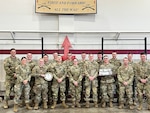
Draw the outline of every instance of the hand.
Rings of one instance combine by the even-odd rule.
[[[62,82],[62,78],[61,78],[57,80],[59,84],[60,83]]]
[[[40,75],[43,77],[45,77],[45,75],[43,74]]]
[[[17,78],[16,73],[14,73],[14,77]]]
[[[129,84],[126,82],[122,83],[126,86]]]
[[[146,79],[142,79],[140,80],[142,83],[146,83],[148,81]]]
[[[24,80],[23,83],[26,85],[28,82],[28,80]]]
[[[94,79],[94,77],[93,76],[89,76],[90,81],[93,81]]]
[[[78,82],[76,81],[73,82],[75,86],[78,86]]]

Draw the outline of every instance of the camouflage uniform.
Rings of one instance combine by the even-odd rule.
[[[115,58],[113,58],[109,60],[110,63],[114,65],[115,69],[114,75],[115,73],[114,80],[115,78],[114,90],[116,94],[117,99],[119,96],[119,87],[118,83],[117,74],[118,69],[121,65],[121,61]],[[119,99],[116,100],[119,101]]]
[[[101,92],[100,88],[101,84],[100,85],[101,77],[99,76],[97,77],[98,81],[98,99],[101,100]],[[95,61],[99,64],[99,68],[100,70],[100,66],[103,64],[103,60],[102,59],[98,59]]]
[[[149,65],[148,61],[143,62],[141,61],[136,65],[138,65],[137,76],[137,90],[138,98],[139,106],[142,110],[143,96],[144,91],[145,93],[145,94],[147,98],[147,100],[149,107],[148,109],[150,110],[150,63]],[[148,81],[145,83],[143,83],[142,84],[141,79],[145,79]]]
[[[32,103],[34,101],[34,97],[35,95],[33,89],[34,84],[35,82],[35,78],[33,74],[31,74],[31,79],[29,85],[30,83],[30,88],[31,88],[30,92],[30,96]],[[27,64],[30,68],[31,73],[32,73],[32,69],[35,67],[36,63],[36,62],[32,60],[33,61],[27,62]]]
[[[51,107],[52,109],[55,108],[57,100],[58,100],[58,92],[60,88],[60,99],[63,103],[63,105],[66,109],[68,106],[66,106],[65,102],[66,98],[65,95],[66,85],[66,81],[65,81],[67,70],[66,72],[66,67],[63,63],[59,64],[61,63],[58,63],[54,65],[50,65],[49,68],[52,70],[53,74],[53,81],[52,85],[53,99],[53,105]],[[62,79],[62,80],[59,84],[58,79]]]
[[[83,72],[85,72],[84,68],[85,62],[88,60],[79,60],[78,66],[79,65],[81,67],[82,75],[82,80],[81,84],[82,88],[81,93],[81,100],[83,103],[85,96],[85,73]]]
[[[69,94],[71,93],[70,90],[70,86],[69,75],[67,71],[66,84],[66,97],[71,95]],[[67,61],[66,59],[63,63],[67,68],[68,70],[69,68],[69,67],[73,65],[73,64],[72,60],[67,59]]]
[[[105,107],[106,106],[106,102],[110,101],[108,102],[112,103],[114,95],[113,97],[113,95],[114,81],[115,83],[114,76],[110,75],[106,75],[108,76],[101,76],[101,83],[100,81],[101,85],[101,89],[102,97],[101,103],[102,101],[102,107]],[[115,73],[115,69],[113,65],[109,63],[110,64],[102,64],[100,67],[100,69],[111,69],[112,73],[114,74]],[[110,108],[112,106],[111,104]]]
[[[136,79],[137,71],[137,64],[132,61],[129,61],[129,65],[132,66],[134,73],[133,83],[132,87],[133,93],[133,99],[134,105],[136,105],[137,97],[137,77]]]
[[[8,107],[8,101],[10,98],[10,94],[12,89],[13,89],[16,82],[16,77],[15,79],[14,74],[16,73],[15,69],[17,65],[18,66],[20,63],[20,59],[16,57],[14,58],[13,59],[10,55],[10,57],[7,57],[4,61],[4,68],[6,73],[5,82],[5,96],[4,97],[5,103]]]
[[[121,61],[117,59],[112,58],[112,59],[109,60],[109,62],[115,66],[115,72],[116,74],[118,69],[121,65]]]
[[[81,96],[81,87],[82,75],[82,71],[80,66],[78,65],[76,66],[75,65],[71,66],[68,70],[68,72],[70,79],[70,86],[71,94],[73,105],[74,108],[75,104],[76,101],[77,105],[79,105],[78,107],[80,107],[79,102],[80,102]],[[74,84],[75,80],[78,84],[78,86],[75,86]]]
[[[85,81],[86,92],[85,99],[86,103],[86,107],[89,107],[90,96],[91,88],[93,92],[93,99],[95,106],[96,107],[97,107],[98,97],[97,93],[98,81],[97,82],[98,71],[99,67],[98,69],[98,63],[97,62],[93,60],[94,61],[87,61],[85,64],[85,76],[86,74]],[[89,78],[90,77],[94,77],[94,80],[91,81]]]
[[[37,107],[41,101],[42,100],[44,105],[45,103],[47,107],[48,97],[48,93],[47,95],[48,91],[48,81],[45,80],[41,75],[46,73],[47,71],[47,66],[45,65],[41,67],[39,66],[35,66],[32,71],[32,73],[35,77],[35,83],[33,89],[35,93],[35,104],[38,105],[34,108],[37,109],[39,108]]]
[[[29,83],[31,77],[30,74],[31,73],[30,68],[28,65],[20,65],[16,67],[17,83],[16,81],[15,88],[15,94],[14,103],[17,104],[19,103],[20,97],[23,91],[24,88],[24,92],[25,94],[24,93],[25,97],[25,103],[28,104],[29,102],[30,87]],[[27,84],[24,84],[23,81],[26,80],[29,82]]]
[[[132,66],[128,65],[128,67],[126,67],[123,65],[119,67],[118,72],[118,76],[117,74],[119,86],[119,102],[121,107],[123,107],[124,101],[124,97],[125,93],[126,93],[129,103],[130,106],[134,105],[133,104],[133,98],[132,100],[133,93],[132,86],[133,82],[134,72]],[[124,83],[124,82],[126,82],[129,84],[125,86]]]
[[[51,87],[52,85],[52,81],[48,81],[48,98],[49,104],[52,103],[52,91]],[[52,63],[54,62],[52,61],[46,61],[48,62],[44,62],[44,63],[47,67]],[[51,72],[50,68],[49,70],[48,68],[47,72]]]

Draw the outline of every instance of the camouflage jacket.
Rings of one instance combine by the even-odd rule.
[[[53,81],[55,81],[61,78],[63,81],[66,77],[67,71],[67,67],[62,63],[60,64],[58,63],[52,66],[51,67],[53,71],[52,74],[53,72],[53,77],[54,77]]]
[[[6,74],[6,79],[12,79],[14,75],[15,72],[16,74],[16,70],[15,70],[18,65],[20,65],[20,59],[16,57],[14,58],[13,59],[10,55],[10,57],[7,57],[4,61],[4,67]]]
[[[136,76],[138,81],[140,82],[141,79],[146,79],[149,81],[146,83],[150,83],[150,65],[148,61],[144,62],[141,62],[141,61],[137,63],[137,69],[138,67],[137,75],[138,76]]]
[[[118,69],[121,65],[121,61],[117,59],[112,58],[112,59],[109,60],[109,62],[115,66],[115,74],[117,74],[117,71]]]
[[[26,80],[30,81],[31,76],[29,75],[31,74],[30,67],[27,65],[18,65],[16,68],[16,69],[17,83],[21,83],[25,80]]]
[[[93,76],[95,79],[98,75],[99,66],[97,62],[93,60],[92,62],[90,61],[86,61],[84,65],[85,70],[84,68],[85,71],[85,75],[88,76],[86,77]]]
[[[124,82],[128,82],[129,85],[132,85],[133,81],[134,73],[132,66],[128,65],[130,66],[126,67],[123,65],[119,67],[118,71],[118,75],[117,76],[119,84],[123,85]]]
[[[68,73],[70,78],[70,81],[73,82],[75,81],[80,82],[82,79],[82,71],[80,66],[79,65],[75,66],[74,65],[72,66],[68,69]]]
[[[42,84],[46,83],[47,85],[47,81],[44,79],[45,78],[40,75],[45,74],[46,74],[47,70],[47,66],[45,65],[42,67],[41,67],[37,65],[37,66],[34,67],[32,71],[33,76],[34,74],[35,80],[35,84]]]

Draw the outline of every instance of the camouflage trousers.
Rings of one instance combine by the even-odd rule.
[[[92,93],[93,99],[93,101],[96,102],[98,101],[98,95],[97,91],[98,83],[97,79],[96,79],[92,81],[86,80],[85,83],[85,94],[86,92],[85,97],[85,101],[90,101],[90,97],[91,91],[92,90],[93,95]]]
[[[133,99],[132,98],[133,94],[132,85],[124,86],[120,84],[119,85],[119,103],[124,103],[125,101],[124,102],[125,98],[124,99],[125,95],[126,94],[129,105],[132,105],[133,103]]]
[[[5,83],[5,93],[4,100],[8,101],[10,98],[10,94],[13,89],[14,92],[15,80],[6,80]]]
[[[33,89],[35,94],[35,98],[34,102],[36,103],[40,103],[42,99],[43,102],[48,102],[48,84],[38,84],[34,85],[34,88]]]
[[[48,99],[49,103],[52,103],[53,98],[51,97],[53,97],[52,92],[52,81],[49,81],[48,84]]]
[[[114,94],[113,93],[114,83],[101,83],[100,90],[101,88],[101,94],[102,100],[100,101],[105,102],[112,101],[113,99]]]
[[[141,103],[143,102],[143,95],[144,93],[147,98],[147,102],[150,106],[150,85],[148,84],[137,83],[137,91],[138,97],[137,95],[138,99],[138,102]]]
[[[20,98],[22,94],[23,93],[24,93],[24,95],[25,103],[29,103],[30,102],[29,98],[30,94],[29,96],[30,92],[30,86],[28,82],[25,86],[23,83],[19,83],[21,84],[16,84],[14,89],[15,91],[14,103],[16,104],[20,103]],[[25,91],[23,91],[23,90],[24,90]]]
[[[78,103],[81,99],[81,90],[82,86],[81,88],[81,83],[78,84],[78,86],[76,86],[72,83],[71,82],[70,87],[71,93],[72,101],[78,101]]]
[[[58,93],[60,88],[60,99],[61,101],[65,101],[66,99],[65,93],[66,89],[66,84],[65,80],[60,83],[59,83],[55,80],[53,80],[52,87],[53,97],[53,101],[55,101],[55,103],[58,99]]]
[[[33,102],[35,95],[33,87],[34,87],[35,81],[35,77],[31,77],[31,79],[29,83],[30,85],[31,90],[30,91],[30,97]]]

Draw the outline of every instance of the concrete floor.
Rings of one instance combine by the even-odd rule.
[[[38,110],[26,110],[26,108],[25,107],[21,108],[19,107],[18,111],[19,109],[18,113],[136,113],[134,112],[139,113],[150,113],[150,111],[145,108],[147,107],[144,107],[144,109],[140,111],[136,110],[137,109],[132,110],[126,109],[128,108],[122,109],[118,109],[118,107],[114,102],[114,107],[112,108],[106,107],[108,108],[104,108],[98,107],[100,108],[95,108],[93,107],[93,103],[91,103],[90,106],[92,108],[85,108],[83,103],[82,105],[82,108],[71,108],[65,109],[60,105],[62,104],[57,104],[57,107],[55,109],[51,109],[49,108],[46,110],[41,108]],[[3,104],[4,103],[0,102],[0,113],[14,113],[13,110],[13,101],[9,102],[9,108],[7,109],[3,109]],[[70,104],[69,104],[70,106],[72,105]]]

